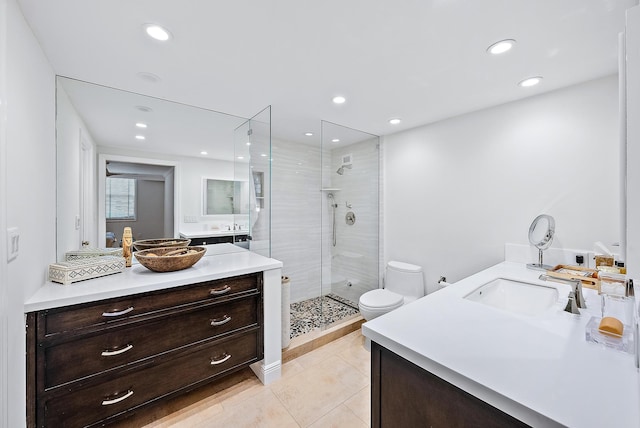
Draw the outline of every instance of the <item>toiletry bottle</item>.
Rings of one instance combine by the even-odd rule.
[[[132,232],[130,227],[125,227],[123,233],[122,244],[122,248],[123,256],[125,259],[125,267],[131,267],[132,257]]]

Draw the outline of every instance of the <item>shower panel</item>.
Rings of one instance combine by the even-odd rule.
[[[332,244],[335,248],[337,242],[336,229],[335,219],[336,217],[336,209],[338,206],[332,193],[328,193],[328,195],[327,196],[330,202],[330,205],[332,209]]]
[[[374,135],[322,120],[321,128],[322,188],[329,193],[322,209],[322,295],[356,309],[360,295],[379,286],[379,137]],[[327,312],[325,321],[330,323],[338,321]]]

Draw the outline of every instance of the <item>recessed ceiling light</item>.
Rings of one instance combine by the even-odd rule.
[[[487,48],[487,52],[494,55],[498,55],[506,52],[512,49],[515,45],[516,41],[512,39],[506,39],[497,42],[493,44]]]
[[[342,104],[346,102],[346,98],[343,96],[336,96],[331,100],[336,104]]]
[[[247,147],[248,146],[251,146],[251,142],[246,142]]]
[[[206,155],[209,153],[206,151],[201,151],[200,154],[202,155]]]
[[[303,135],[308,136],[313,136],[313,133],[309,132],[307,132]]]
[[[153,109],[147,106],[135,106],[136,109],[142,112],[148,113],[153,111]]]
[[[542,81],[543,77],[539,76],[537,76],[533,77],[527,78],[519,82],[518,85],[522,87],[529,87],[534,86],[538,84]]]
[[[401,119],[397,118],[393,118],[389,120],[389,123],[393,125],[397,125],[397,124],[401,123]]]
[[[244,156],[239,156],[236,158],[240,160],[244,159]]]
[[[147,124],[145,123],[139,122],[135,124],[136,127],[144,129],[147,128]]]
[[[160,77],[152,73],[146,72],[139,72],[135,75],[139,78],[149,83],[157,83],[161,81]]]
[[[336,138],[331,140],[333,143],[337,143],[340,142],[340,139]]]
[[[168,41],[171,37],[171,33],[166,29],[159,25],[155,24],[144,24],[144,28],[147,35],[156,40],[163,41]]]
[[[268,154],[262,154],[259,156],[264,157],[268,156],[266,155]]]
[[[136,134],[135,139],[140,140],[145,140],[145,136],[141,135],[137,135]]]

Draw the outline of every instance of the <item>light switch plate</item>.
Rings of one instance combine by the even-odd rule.
[[[18,255],[19,251],[19,229],[15,227],[7,229],[7,261],[11,261],[15,259]]]

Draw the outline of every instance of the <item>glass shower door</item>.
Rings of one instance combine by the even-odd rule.
[[[235,243],[267,257],[271,257],[271,197],[270,193],[271,173],[271,107],[269,106],[234,130],[234,180],[236,184],[235,196],[240,202],[239,214],[234,214],[234,223],[237,227],[234,240]]]
[[[358,305],[359,298],[364,292],[378,288],[380,275],[379,228],[379,137],[368,133],[322,120],[321,132],[322,152],[322,294],[326,297],[323,301],[323,315],[327,325],[359,314]]]

